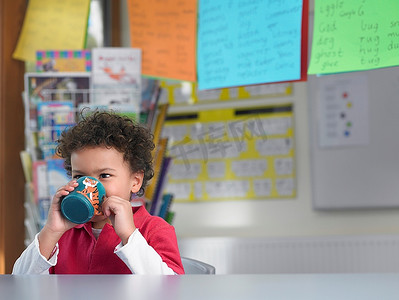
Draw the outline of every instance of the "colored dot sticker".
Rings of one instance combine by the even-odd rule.
[[[346,125],[348,127],[352,127],[352,123],[351,122],[347,122]]]
[[[345,129],[344,135],[347,137],[351,136],[350,135],[350,131],[346,130]]]
[[[348,108],[351,108],[352,106],[352,102],[348,102],[347,105]]]

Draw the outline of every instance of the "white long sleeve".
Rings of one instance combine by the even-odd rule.
[[[56,251],[48,261],[40,252],[39,247],[38,234],[36,234],[35,238],[29,246],[25,249],[21,255],[14,264],[12,274],[16,275],[27,274],[49,274],[49,270],[51,266],[55,266],[57,262],[58,253],[59,251],[57,243],[56,247]]]
[[[171,275],[175,274],[173,270],[166,265],[160,256],[147,242],[137,228],[130,237],[129,237],[127,245],[122,246],[122,243],[115,248],[115,253],[127,266],[134,274],[148,274]],[[48,260],[40,254],[38,235],[36,235],[34,241],[28,246],[15,263],[13,269],[12,274],[16,275],[21,274],[49,274],[50,267],[56,265],[59,251],[58,244],[54,255]]]
[[[162,259],[158,253],[149,245],[137,228],[130,237],[129,237],[127,245],[122,246],[122,242],[116,247],[115,252],[120,259],[125,263],[134,274],[151,274],[174,275],[175,273],[166,263],[162,261]]]

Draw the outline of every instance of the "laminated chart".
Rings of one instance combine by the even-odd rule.
[[[161,80],[160,84],[164,91],[161,96],[160,102],[167,102],[171,105],[189,105],[197,103],[209,103],[221,101],[234,100],[253,99],[271,97],[284,97],[292,94],[293,84],[289,82],[283,83],[264,84],[225,88],[209,90],[198,90],[198,86],[197,83],[186,81],[165,80]]]
[[[228,109],[212,110],[168,116],[164,126],[162,135],[169,138],[169,155],[173,157],[172,164],[168,174],[166,192],[173,194],[177,202],[238,200],[282,198],[292,198],[296,196],[295,156],[292,104],[272,106],[240,109]]]

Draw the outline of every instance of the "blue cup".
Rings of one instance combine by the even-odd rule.
[[[100,208],[104,200],[106,194],[104,187],[99,180],[93,177],[85,176],[84,177],[80,177],[77,181],[79,185],[68,195],[63,198],[61,204],[61,211],[65,218],[74,223],[78,224],[82,224],[87,222],[91,220],[94,215],[102,215],[101,208]]]

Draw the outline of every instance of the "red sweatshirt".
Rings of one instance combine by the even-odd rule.
[[[131,274],[130,270],[126,265],[114,252],[115,248],[121,241],[111,225],[106,224],[97,240],[92,233],[91,222],[77,226],[65,232],[59,241],[59,251],[57,264],[49,270],[49,274]],[[143,205],[139,207],[133,207],[134,219],[135,225],[151,247],[160,255],[163,261],[177,274],[184,274],[184,270],[182,264],[177,243],[174,227],[169,224],[161,218],[150,215]]]

